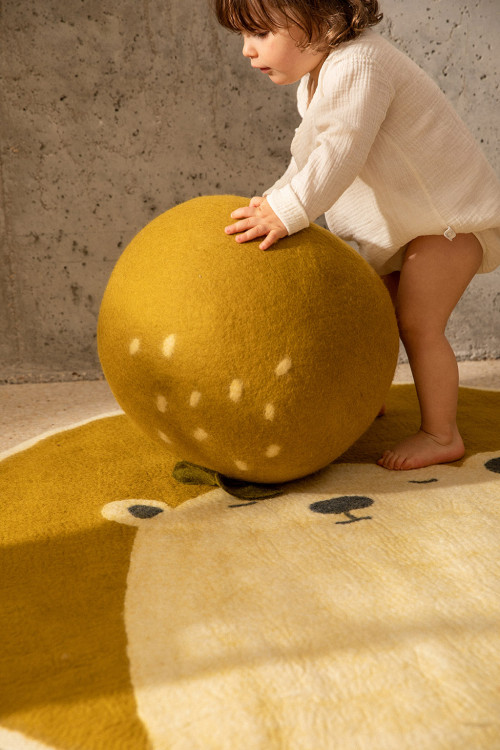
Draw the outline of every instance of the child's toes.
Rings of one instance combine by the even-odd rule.
[[[388,469],[392,469],[394,462],[396,458],[395,454],[391,450],[386,450],[380,459],[378,459],[377,464],[383,467]]]
[[[395,456],[394,465],[391,467],[395,470],[402,470],[412,468],[412,467],[408,465],[408,458],[404,455],[396,454]]]

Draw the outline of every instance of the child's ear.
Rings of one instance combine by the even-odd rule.
[[[139,526],[145,523],[154,522],[163,514],[172,512],[173,509],[165,503],[160,501],[144,499],[128,499],[108,503],[102,508],[101,512],[104,517],[109,520],[128,525]]]

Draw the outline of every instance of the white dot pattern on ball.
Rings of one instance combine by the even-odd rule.
[[[275,416],[275,408],[273,404],[271,403],[267,403],[264,410],[264,415],[265,419],[269,421],[273,421]]]
[[[193,434],[196,440],[201,441],[205,440],[209,437],[208,436],[207,432],[201,428],[197,428],[194,432]]]
[[[194,391],[191,393],[190,400],[190,406],[194,408],[195,407],[199,404],[201,397],[201,393],[198,391]]]
[[[269,458],[273,458],[277,456],[281,451],[281,447],[278,445],[274,444],[269,446],[266,450],[266,456]]]
[[[167,406],[167,402],[166,398],[162,395],[158,395],[156,399],[156,404],[157,408],[161,413],[165,413]]]
[[[135,354],[139,351],[140,347],[140,341],[138,338],[134,338],[130,343],[129,347],[129,351],[131,355]]]
[[[229,392],[229,398],[234,402],[239,402],[243,395],[244,385],[242,380],[236,378],[230,383]],[[162,346],[162,352],[165,357],[170,357],[173,353],[176,341],[176,334],[171,334],[164,339]],[[279,377],[287,374],[292,366],[291,358],[287,356],[279,362],[275,369],[275,374]],[[264,405],[264,418],[272,422],[275,418],[275,405],[270,402]],[[265,457],[274,458],[280,454],[282,449],[278,444],[271,444],[265,450]],[[199,405],[202,395],[200,391],[194,389],[189,396],[189,405],[193,408]],[[156,397],[156,405],[158,410],[163,413],[166,411],[168,404],[165,396],[159,393]],[[205,441],[210,437],[203,428],[197,427],[192,434],[197,441]],[[136,338],[130,342],[129,349],[131,354],[135,354],[140,349],[140,340]],[[249,466],[247,462],[240,460],[234,460],[235,466],[241,471],[249,471]],[[162,431],[158,430],[159,437],[167,444],[171,444],[172,440]]]
[[[162,352],[164,356],[168,358],[172,356],[175,347],[176,339],[176,334],[171,334],[164,339],[162,346]]]
[[[230,399],[234,402],[240,401],[242,396],[243,390],[243,383],[240,379],[236,379],[232,381],[230,386],[229,395]]]
[[[290,357],[286,357],[282,360],[281,360],[275,369],[275,373],[278,377],[287,374],[292,367],[292,363]]]

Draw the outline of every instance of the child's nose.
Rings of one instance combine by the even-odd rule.
[[[251,58],[256,56],[256,52],[250,37],[244,38],[242,54],[246,57]]]

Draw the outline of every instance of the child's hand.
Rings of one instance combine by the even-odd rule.
[[[266,236],[259,246],[260,249],[266,250],[279,240],[288,234],[284,225],[271,208],[265,198],[261,197],[255,197],[251,199],[249,206],[240,208],[232,212],[231,218],[242,219],[234,224],[226,227],[224,231],[228,234],[241,233],[236,236],[236,241],[240,243],[255,239],[261,236]]]

